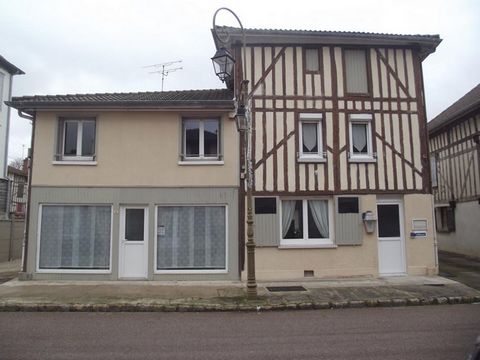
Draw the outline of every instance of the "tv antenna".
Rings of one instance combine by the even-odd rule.
[[[149,71],[149,73],[154,74],[161,74],[162,78],[161,92],[162,91],[163,93],[164,86],[164,82],[165,78],[169,73],[177,71],[183,69],[183,67],[170,68],[173,66],[178,63],[182,63],[182,60],[176,60],[178,61],[173,61],[156,64],[145,66],[142,67],[145,68],[151,68],[158,69],[153,71]]]

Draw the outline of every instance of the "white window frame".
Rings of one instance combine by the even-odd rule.
[[[75,274],[112,274],[112,263],[113,229],[113,216],[114,210],[112,204],[93,203],[71,203],[67,204],[61,203],[43,203],[39,205],[38,218],[36,250],[36,273],[52,273]],[[42,217],[42,210],[43,206],[110,206],[111,210],[110,227],[110,245],[109,268],[107,269],[40,269],[40,249]]]
[[[62,160],[67,161],[94,161],[95,159],[97,133],[97,128],[96,119],[65,119],[63,124],[62,135],[62,152],[61,156]],[[92,122],[95,124],[94,143],[94,154],[91,156],[82,156],[83,124],[86,122]],[[65,155],[65,151],[66,129],[67,123],[77,123],[77,144],[76,155],[71,156],[69,155]]]
[[[166,275],[171,274],[228,274],[229,270],[228,255],[229,251],[228,242],[229,237],[228,220],[228,204],[189,204],[167,203],[165,204],[155,204],[155,217],[154,248],[154,266],[153,273]],[[158,243],[157,245],[158,231],[158,208],[161,207],[225,207],[225,269],[216,269],[212,270],[204,269],[165,269],[157,270],[157,251]]]
[[[372,135],[372,118],[373,118],[371,114],[349,114],[349,162],[376,162],[375,155],[373,152]],[[355,154],[353,150],[353,133],[352,128],[353,124],[359,124],[366,125],[367,139],[367,154]]]
[[[280,248],[337,248],[333,241],[334,237],[334,224],[333,217],[334,211],[332,198],[313,197],[311,198],[280,198],[279,211],[278,211],[280,219],[279,223],[280,229]],[[329,222],[329,238],[308,238],[308,200],[322,200],[328,202]],[[303,239],[284,239],[282,232],[282,221],[283,201],[288,200],[302,201],[303,235]]]
[[[319,113],[301,113],[299,116],[299,143],[298,162],[325,162],[326,160],[323,149],[323,132],[322,130],[323,114]],[[303,123],[317,124],[317,146],[318,150],[317,153],[303,153]]]
[[[182,121],[182,159],[181,163],[184,162],[196,162],[200,161],[205,163],[206,162],[219,162],[222,158],[220,145],[221,147],[221,122],[219,118],[183,118]],[[204,155],[204,121],[216,121],[218,124],[217,147],[217,156],[209,157]],[[186,129],[184,125],[185,121],[198,121],[199,125],[199,156],[187,156],[186,151]]]

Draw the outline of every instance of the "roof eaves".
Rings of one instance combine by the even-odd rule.
[[[11,75],[22,75],[26,73],[8,61],[2,56],[0,54],[0,66],[5,68]]]

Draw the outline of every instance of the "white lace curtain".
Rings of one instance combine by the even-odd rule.
[[[310,210],[316,226],[320,233],[322,238],[329,238],[329,232],[328,209],[328,202],[324,200],[309,200],[308,205]]]
[[[42,210],[40,242],[40,268],[45,269],[108,269],[110,256],[111,220],[111,206],[71,206],[43,205]]]
[[[166,207],[160,206],[158,210],[157,251],[157,269],[224,269],[226,264],[226,239],[225,216],[225,206],[190,206]]]
[[[282,234],[283,238],[285,238],[290,227],[293,219],[294,218],[295,210],[296,200],[283,200],[282,203]]]
[[[302,128],[303,144],[305,153],[306,152],[314,152],[314,150],[317,145],[317,124],[313,123],[303,123]]]
[[[367,152],[367,151],[366,147],[367,143],[366,124],[352,124],[352,131],[353,147],[353,151],[356,153],[363,153]]]

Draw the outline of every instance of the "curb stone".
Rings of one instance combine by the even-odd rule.
[[[267,302],[261,303],[257,301],[253,302],[217,303],[184,303],[178,302],[169,304],[161,303],[117,303],[107,304],[103,303],[99,304],[77,304],[73,303],[65,304],[39,303],[24,303],[0,302],[0,312],[215,312],[226,311],[249,312],[265,312],[285,310],[318,310],[375,307],[391,307],[437,305],[473,304],[480,303],[480,296],[438,296],[440,297],[422,298],[408,298],[382,299],[326,301],[312,302],[291,302],[275,303],[271,304]]]

